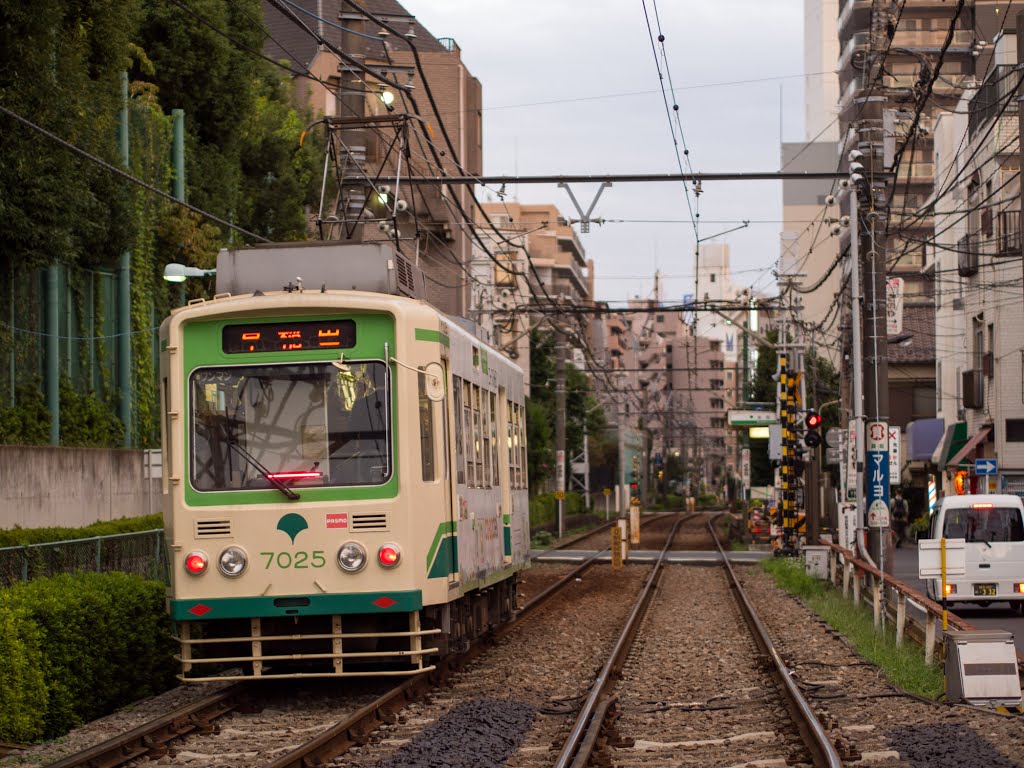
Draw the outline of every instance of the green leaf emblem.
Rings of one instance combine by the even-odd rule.
[[[298,533],[309,528],[308,524],[304,517],[296,513],[288,513],[281,518],[277,525],[277,529],[284,532],[289,535],[293,544]]]

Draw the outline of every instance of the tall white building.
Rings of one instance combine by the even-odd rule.
[[[807,141],[838,142],[839,130],[837,107],[839,96],[838,76],[835,72],[840,50],[837,30],[839,10],[839,0],[804,0],[805,21],[804,38],[805,43],[804,52],[805,137]]]

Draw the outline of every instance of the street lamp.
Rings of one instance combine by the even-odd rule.
[[[205,269],[193,267],[173,262],[166,264],[163,275],[163,279],[169,282],[176,283],[183,283],[187,278],[194,277],[208,277],[216,274],[216,269]]]

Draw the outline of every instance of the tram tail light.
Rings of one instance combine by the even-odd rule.
[[[1014,584],[1014,591],[1020,593],[1024,593],[1024,583],[1018,583]]]
[[[384,544],[379,548],[377,556],[379,564],[385,568],[393,568],[400,562],[401,554],[399,547],[394,544]]]
[[[947,583],[945,586],[945,593],[947,596],[952,594],[956,594],[956,585]]]
[[[192,575],[199,575],[206,571],[208,564],[208,558],[206,554],[200,551],[193,551],[188,554],[184,561],[185,570]]]

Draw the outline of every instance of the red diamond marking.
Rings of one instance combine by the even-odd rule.
[[[383,596],[373,601],[373,604],[383,609],[389,608],[396,604],[396,601],[386,596]]]
[[[206,605],[202,604],[197,604],[188,610],[188,612],[198,617],[200,617],[208,613],[212,608]]]

